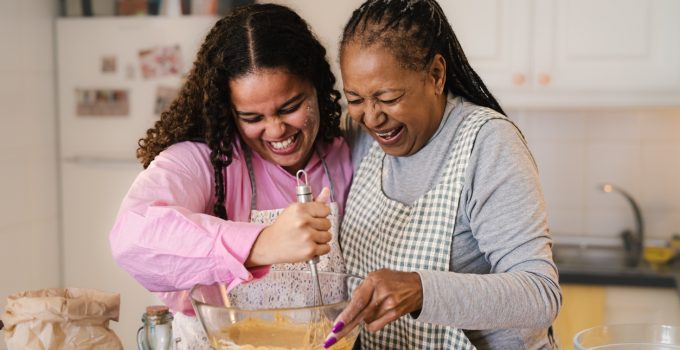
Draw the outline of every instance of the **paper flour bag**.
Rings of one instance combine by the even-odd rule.
[[[76,288],[55,288],[20,292],[8,297],[6,309],[1,316],[4,325],[5,341],[9,350],[27,349],[54,350],[61,349],[80,350],[88,349],[123,350],[122,345],[118,337],[108,326],[110,320],[118,321],[120,300],[119,294],[109,293],[92,289]]]

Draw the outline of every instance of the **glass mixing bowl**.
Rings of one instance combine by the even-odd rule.
[[[330,332],[333,320],[337,317],[347,304],[350,297],[349,289],[350,277],[345,274],[326,272],[318,273],[324,305],[316,305],[311,274],[309,271],[276,271],[272,270],[263,278],[237,286],[228,292],[225,284],[197,285],[192,288],[190,295],[193,306],[213,348],[221,350],[250,349],[266,350],[270,349],[283,350],[311,350],[322,349],[325,338]],[[350,350],[358,335],[358,327],[329,349],[337,350]]]
[[[576,334],[574,338],[574,350],[680,350],[680,327],[663,325],[637,324],[616,324],[610,325],[599,326],[583,330]]]

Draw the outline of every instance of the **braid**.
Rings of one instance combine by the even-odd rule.
[[[137,156],[144,168],[148,167],[158,154],[173,144],[184,141],[204,142],[209,147],[215,182],[214,186],[216,200],[213,210],[215,215],[224,219],[228,217],[224,203],[226,196],[224,170],[232,161],[233,145],[238,135],[228,82],[261,69],[282,69],[312,83],[317,91],[320,117],[318,140],[328,143],[341,134],[339,124],[341,109],[339,102],[341,95],[334,87],[336,81],[326,59],[326,50],[313,35],[307,23],[294,12],[286,7],[272,4],[255,4],[237,8],[228,15],[217,22],[207,35],[198,53],[193,66],[178,96],[155,124],[138,143]]]
[[[348,42],[354,42],[366,47],[378,44],[392,52],[404,68],[414,70],[425,70],[436,54],[442,55],[446,62],[446,90],[458,96],[462,96],[476,104],[493,109],[500,113],[505,114],[500,105],[477,74],[470,65],[443,11],[435,0],[368,0],[355,10],[345,27],[341,43],[341,50]]]

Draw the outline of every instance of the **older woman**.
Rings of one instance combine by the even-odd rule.
[[[432,0],[369,0],[356,10],[345,27],[340,49],[340,62],[350,121],[349,129],[356,131],[352,141],[355,176],[349,196],[340,238],[348,272],[364,278],[354,291],[351,303],[338,318],[326,343],[326,348],[362,322],[361,347],[367,349],[544,349],[554,347],[549,328],[559,311],[561,296],[556,268],[553,262],[544,201],[534,160],[519,129],[505,115],[500,106],[468,63],[450,25],[438,4]]]

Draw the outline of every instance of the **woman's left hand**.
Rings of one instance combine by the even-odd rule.
[[[324,344],[324,348],[328,348],[352,330],[362,321],[369,332],[376,332],[380,330],[386,325],[404,315],[422,309],[422,287],[419,274],[412,272],[402,272],[386,269],[381,269],[368,274],[364,280],[353,292],[350,303],[336,319],[331,333]]]

